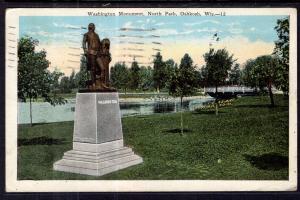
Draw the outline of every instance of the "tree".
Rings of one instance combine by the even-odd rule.
[[[177,67],[178,69],[178,67],[174,60],[172,59],[167,59],[169,60],[165,61],[165,68],[166,80],[168,80],[174,72]]]
[[[166,66],[162,59],[160,52],[158,52],[155,57],[154,61],[153,70],[153,78],[154,86],[156,89],[158,93],[159,93],[161,89],[165,87],[167,79],[167,77]]]
[[[53,80],[53,83],[51,85],[51,91],[54,92],[54,91],[56,92],[59,88],[59,81],[60,77],[61,77],[65,74],[61,72],[56,68],[55,69],[52,73],[51,71],[51,76]]]
[[[51,86],[50,87],[51,93],[58,98],[59,98],[58,96],[60,92],[60,86],[59,79],[65,74],[61,72],[56,68],[55,69],[52,73],[51,71],[50,77],[51,76],[53,81],[52,82]]]
[[[130,83],[130,88],[135,90],[138,89],[140,82],[139,73],[140,69],[138,63],[134,60],[132,63],[130,70],[130,78],[131,76]]]
[[[204,66],[203,66],[199,69],[198,78],[198,82],[199,86],[204,87],[209,86],[207,78],[208,78],[207,72],[207,68]]]
[[[280,65],[279,61],[276,57],[268,55],[264,55],[264,56],[257,57],[255,61],[249,62],[247,70],[248,78],[248,84],[252,87],[259,87],[262,91],[266,87],[267,87],[270,98],[271,105],[272,107],[275,105],[272,90],[272,86],[276,80],[277,76],[278,65]]]
[[[288,94],[289,86],[289,17],[281,19],[277,20],[277,25],[275,28],[276,32],[277,30],[278,40],[275,42],[275,46],[273,54],[274,54],[279,58],[278,60],[280,65],[277,66],[277,70],[276,79],[274,83],[277,88],[282,90],[285,94]]]
[[[70,75],[69,79],[70,89],[74,89],[78,87],[76,83],[75,76],[75,72],[73,69],[72,72]]]
[[[244,84],[245,85],[254,88],[257,92],[257,88],[260,88],[264,86],[259,86],[258,78],[255,73],[254,69],[255,65],[255,60],[251,59],[250,59],[246,61],[244,68],[242,71],[242,80]]]
[[[80,88],[84,88],[86,87],[86,83],[88,79],[87,68],[86,58],[85,56],[81,56],[80,68],[79,72],[76,73],[75,78],[75,83],[76,87]]]
[[[112,68],[111,66],[110,73],[110,77],[112,86],[118,89],[123,89],[125,92],[126,94],[126,91],[129,86],[130,77],[129,75],[129,71],[126,66],[125,63],[116,63]]]
[[[241,83],[241,71],[239,66],[240,65],[236,63],[232,69],[230,70],[229,77],[229,83],[233,85],[240,85]]]
[[[218,115],[218,109],[219,105],[218,100],[219,102],[218,95],[218,86],[221,86],[225,81],[228,76],[228,72],[231,68],[235,60],[233,59],[233,55],[229,55],[228,51],[225,49],[220,49],[216,51],[214,49],[210,49],[210,51],[209,52],[204,54],[204,59],[206,63],[206,76],[205,78],[207,82],[207,84],[216,86],[215,87],[216,96],[215,103],[216,115]]]
[[[21,101],[26,102],[29,98],[30,108],[30,123],[32,126],[32,101],[38,98],[38,97],[42,97],[45,101],[50,103],[51,105],[62,104],[66,102],[63,98],[59,97],[54,93],[51,94],[51,89],[56,82],[60,75],[56,74],[57,73],[51,74],[48,69],[50,62],[46,58],[46,51],[43,50],[38,52],[35,51],[35,47],[38,45],[38,41],[26,36],[19,39],[18,45],[18,97]]]
[[[142,66],[140,69],[139,74],[140,84],[139,88],[141,88],[143,90],[149,90],[153,85],[153,70],[149,65],[148,67]]]
[[[60,82],[60,89],[61,93],[70,93],[71,91],[71,86],[69,77],[65,76],[63,76]]]
[[[196,91],[197,83],[196,71],[195,67],[191,58],[188,54],[185,54],[180,63],[179,68],[176,68],[170,78],[170,80],[168,84],[169,93],[173,96],[178,97],[180,97],[181,117],[181,134],[183,134],[183,123],[182,112],[183,98],[187,96],[193,95]]]

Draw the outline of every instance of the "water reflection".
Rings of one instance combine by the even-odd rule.
[[[132,103],[128,102],[124,103],[120,103],[121,114],[122,116],[137,115],[144,115],[156,113],[171,113],[180,111],[180,103],[181,102],[173,100],[175,101],[144,102],[138,103],[139,102]],[[192,111],[199,107],[200,107],[205,103],[211,101],[213,101],[213,98],[208,97],[206,98],[187,100],[183,101],[183,103],[182,107],[183,111]]]
[[[75,100],[68,100],[68,104],[52,106],[48,103],[44,102],[33,102],[32,107],[33,119],[33,123],[44,123],[66,121],[70,121],[74,120],[75,106]],[[163,101],[152,101],[130,102],[120,102],[120,107],[122,118],[123,116],[140,115],[146,115],[156,113],[171,113],[180,111],[180,101],[174,99],[170,100],[171,99]],[[29,103],[18,102],[18,124],[25,124],[30,123],[29,112]],[[183,101],[183,110],[187,111],[187,109],[191,111],[198,107],[201,107],[204,103],[214,100],[210,97],[206,97],[204,98],[200,98],[189,100]]]

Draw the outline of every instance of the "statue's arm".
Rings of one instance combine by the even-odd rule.
[[[86,54],[87,56],[87,45],[86,47],[87,39],[87,34],[84,34],[82,42],[82,47],[85,55]]]
[[[97,39],[99,43],[99,48],[98,50],[101,54],[102,52],[102,41],[100,39],[99,35],[97,33]]]

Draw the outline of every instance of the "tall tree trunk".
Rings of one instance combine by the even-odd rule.
[[[30,124],[32,127],[32,98],[31,97],[29,98],[30,102]]]
[[[272,90],[272,85],[270,82],[268,85],[268,89],[271,103],[271,107],[274,107],[275,106],[274,101]]]
[[[181,122],[181,135],[185,134],[183,132],[183,116],[182,112],[183,102],[183,97],[180,97],[180,108]]]
[[[219,106],[218,97],[218,86],[216,86],[215,90],[216,88],[216,93],[215,106],[215,113],[217,117],[218,115]]]

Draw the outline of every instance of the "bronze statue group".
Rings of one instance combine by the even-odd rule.
[[[109,39],[105,38],[106,39],[101,40],[97,33],[95,31],[95,26],[92,22],[88,26],[88,32],[84,34],[83,38],[82,45],[84,52],[87,59],[87,68],[89,79],[86,84],[88,91],[114,91],[114,88],[110,87],[109,80],[109,64],[111,61],[111,56],[109,51],[110,47],[110,43]]]

